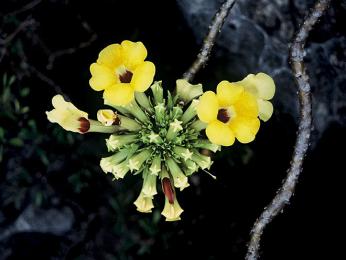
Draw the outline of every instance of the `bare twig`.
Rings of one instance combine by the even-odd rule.
[[[35,22],[33,19],[28,19],[20,23],[18,27],[9,35],[6,38],[2,39],[0,37],[0,46],[4,46],[10,43],[17,35],[19,33],[24,29],[27,27],[32,25],[36,23]]]
[[[221,30],[221,28],[225,21],[227,17],[235,2],[235,0],[226,0],[219,9],[215,15],[209,28],[209,31],[206,37],[205,37],[203,45],[196,59],[189,69],[184,73],[183,78],[188,81],[192,81],[196,73],[205,65],[209,58],[210,53],[217,37]]]
[[[51,79],[35,67],[33,65],[26,63],[27,66],[30,71],[40,79],[40,80],[49,85],[54,89],[57,94],[60,94],[65,96],[66,97],[68,96],[63,92],[61,87],[58,85]]]
[[[91,28],[88,23],[84,20],[82,18],[79,14],[77,17],[80,20],[81,24],[85,31],[89,32],[91,34],[88,40],[82,42],[76,46],[65,49],[60,50],[50,53],[49,57],[48,58],[48,62],[46,67],[49,71],[53,68],[55,60],[63,55],[72,54],[76,52],[81,49],[85,48],[89,46],[97,39],[97,35]]]
[[[21,8],[12,12],[11,12],[7,14],[4,15],[6,16],[12,16],[17,15],[24,12],[28,11],[32,9],[42,2],[42,0],[35,0],[25,5]]]
[[[97,39],[97,35],[96,34],[92,34],[88,40],[84,42],[81,42],[78,46],[60,50],[51,53],[48,58],[48,62],[46,68],[50,71],[53,67],[55,60],[59,57],[64,56],[62,55],[72,54],[81,49],[89,46]]]
[[[52,79],[46,75],[41,71],[38,69],[28,61],[28,58],[25,52],[21,51],[17,54],[21,57],[21,62],[22,62],[21,66],[26,73],[28,72],[35,76],[43,82],[52,87],[57,94],[60,94],[66,97],[67,100],[70,100],[68,96],[63,92],[61,87]]]
[[[19,33],[27,27],[35,24],[35,20],[31,19],[27,19],[22,22],[19,25],[14,31],[5,38],[0,38],[0,64],[7,53],[7,49],[8,45],[12,42]]]
[[[261,236],[265,227],[273,220],[289,201],[294,192],[297,181],[302,169],[304,158],[308,148],[311,130],[312,117],[311,114],[311,96],[309,80],[303,61],[304,55],[305,54],[304,47],[307,38],[314,25],[328,7],[330,0],[319,0],[309,14],[305,18],[303,23],[294,38],[290,49],[290,61],[295,80],[298,86],[300,109],[300,118],[298,132],[292,158],[286,179],[274,198],[261,214],[255,223],[251,233],[251,238],[248,247],[248,251],[246,257],[247,260],[256,260],[259,256],[259,249]]]

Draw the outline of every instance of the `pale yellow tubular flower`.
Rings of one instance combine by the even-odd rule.
[[[142,193],[147,197],[151,197],[157,194],[157,189],[156,184],[157,180],[157,176],[150,174],[149,170],[145,169],[143,173],[143,180]]]
[[[192,156],[192,160],[202,169],[207,169],[209,170],[212,164],[211,158],[209,156],[203,155],[196,151],[195,151]]]
[[[101,167],[104,172],[107,173],[111,172],[112,174],[114,171],[114,166],[115,166],[121,163],[127,157],[127,153],[129,153],[125,150],[121,150],[123,151],[118,152],[111,156],[106,157],[101,159],[100,164]]]
[[[180,216],[183,211],[183,210],[180,206],[177,200],[175,191],[168,173],[166,169],[163,166],[161,174],[161,179],[162,189],[165,195],[165,205],[163,210],[161,214],[166,217],[166,221],[176,221],[181,219]]]
[[[88,119],[88,114],[85,112],[78,109],[70,102],[65,101],[62,95],[57,95],[52,98],[52,102],[54,109],[50,111],[46,111],[46,114],[49,121],[53,123],[57,123],[66,130],[74,132],[83,134],[89,132],[113,133],[119,130],[119,127],[114,125],[110,126],[106,126],[95,120]]]
[[[85,112],[78,109],[70,102],[65,101],[62,95],[57,95],[52,98],[52,104],[54,109],[46,112],[47,117],[49,121],[53,123],[57,123],[63,128],[68,131],[80,133],[85,133],[89,131],[90,127],[90,122],[88,119],[88,114]]]
[[[156,155],[153,159],[152,163],[149,169],[150,174],[155,175],[153,176],[158,176],[158,175],[161,171],[161,160],[160,156]]]
[[[129,171],[130,170],[128,166],[128,162],[126,161],[124,161],[119,164],[114,165],[112,168],[112,172],[115,179],[123,179],[125,176]]]
[[[174,201],[171,205],[171,202],[170,204],[167,198],[165,198],[165,203],[164,208],[161,214],[166,217],[166,221],[176,221],[181,220],[181,218],[180,216],[183,211],[175,196]]]
[[[142,191],[134,203],[137,208],[137,211],[144,213],[148,213],[152,212],[152,208],[154,208],[153,201],[153,197],[145,196],[145,195]]]
[[[110,109],[100,109],[102,110],[98,110],[97,115],[97,120],[102,123],[102,124],[106,126],[110,126],[114,124],[119,124],[119,119],[114,111]]]
[[[118,149],[119,149],[128,144],[130,144],[137,141],[138,138],[137,135],[132,134],[122,135],[113,134],[107,139],[106,140],[106,145],[109,151],[115,151]]]
[[[138,171],[142,165],[150,156],[152,152],[153,151],[149,149],[145,149],[140,152],[132,156],[128,161],[128,166],[131,172],[136,171]]]
[[[172,174],[174,186],[182,191],[184,189],[189,186],[188,179],[184,174],[177,163],[171,158],[167,158],[165,162],[171,174]]]
[[[186,104],[195,98],[203,94],[203,89],[202,84],[193,85],[184,79],[178,79],[176,82],[176,89],[178,97],[181,100]]]

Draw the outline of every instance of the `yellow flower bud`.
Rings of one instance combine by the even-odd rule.
[[[117,116],[117,114],[113,111],[109,109],[100,109],[102,110],[98,110],[97,115],[97,120],[103,124],[103,125],[108,126],[114,125],[118,125],[120,120],[119,119]]]

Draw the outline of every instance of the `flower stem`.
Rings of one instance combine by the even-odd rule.
[[[107,126],[106,126],[95,120],[93,120],[89,119],[90,124],[90,128],[89,128],[88,132],[92,132],[107,133],[114,133],[122,129],[120,127],[115,125]]]

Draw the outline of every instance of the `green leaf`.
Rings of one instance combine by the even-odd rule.
[[[5,131],[4,128],[0,127],[0,141],[3,142],[4,140],[5,135]]]
[[[21,108],[20,110],[21,107],[19,101],[16,99],[14,100],[15,110],[17,113],[20,112]]]
[[[10,100],[11,93],[9,88],[5,86],[4,85],[4,89],[2,95],[2,102],[5,104],[9,102]]]
[[[15,75],[12,75],[9,80],[8,82],[8,86],[10,86],[14,83],[16,79]]]
[[[119,204],[116,199],[112,198],[109,198],[109,202],[110,206],[115,210],[113,211],[119,212],[121,208]]]
[[[46,154],[43,150],[39,149],[37,149],[37,154],[39,155],[40,159],[45,166],[48,166],[49,164],[49,160]]]
[[[28,113],[30,109],[28,108],[30,107],[26,106],[22,108],[21,111],[22,114]]]
[[[36,132],[37,132],[37,127],[36,122],[32,119],[31,118],[28,122],[28,124],[33,131]]]
[[[158,224],[160,220],[161,216],[161,214],[159,210],[154,210],[153,214],[152,215],[152,221],[154,224]]]
[[[7,84],[7,73],[4,73],[2,81],[3,86],[5,87]]]
[[[9,140],[9,144],[13,146],[20,147],[22,147],[24,144],[23,140],[17,137],[16,138],[12,138]]]
[[[173,107],[174,102],[173,104],[173,98],[170,92],[171,91],[167,91],[168,98],[167,99],[167,110],[170,111]]]
[[[40,206],[42,205],[43,197],[43,196],[42,192],[38,191],[35,195],[35,205],[39,207]]]
[[[20,91],[20,95],[21,97],[25,97],[30,93],[30,89],[26,87],[26,88],[21,89]]]

